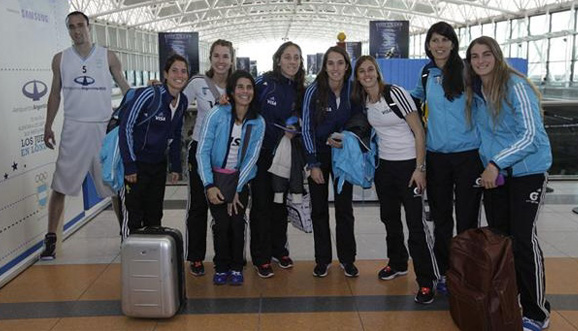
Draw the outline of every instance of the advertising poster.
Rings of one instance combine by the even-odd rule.
[[[236,60],[236,69],[239,70],[243,70],[249,72],[250,72],[251,64],[250,58],[248,57],[237,57]]]
[[[409,21],[369,21],[370,36],[369,39],[370,44],[369,46],[370,54],[376,58],[408,58],[409,54]]]
[[[316,60],[317,58],[316,54],[308,54],[307,57],[307,74],[309,75],[313,75],[317,74],[318,71],[317,64]]]
[[[199,37],[197,32],[188,32],[186,33],[158,33],[159,59],[159,63],[160,81],[164,79],[163,74],[163,70],[166,60],[175,53],[184,57],[188,60],[190,68],[189,72],[190,76],[197,74],[199,71]]]
[[[356,61],[361,55],[362,43],[360,42],[346,42],[345,45],[346,50],[350,57],[352,63]]]
[[[68,12],[68,2],[56,0],[34,1],[2,0],[0,4],[0,27],[2,31],[11,31],[0,36],[0,108],[2,112],[0,150],[0,288],[13,273],[34,258],[33,254],[42,247],[42,241],[47,228],[47,207],[51,183],[58,151],[47,149],[43,142],[48,98],[52,79],[51,62],[54,55],[71,44],[64,20]],[[67,201],[65,213],[65,222],[71,215],[77,215],[83,211],[82,197]],[[62,125],[62,108],[54,121],[53,128],[58,144]]]
[[[320,71],[323,64],[323,59],[324,53],[317,53],[316,56],[316,64],[317,74]]]

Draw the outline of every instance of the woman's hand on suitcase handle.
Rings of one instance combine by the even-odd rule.
[[[214,186],[207,189],[206,195],[209,202],[216,205],[221,204],[224,202],[224,197],[221,192],[217,187]]]
[[[137,174],[135,173],[136,174],[125,175],[125,181],[129,183],[133,184],[137,182]]]
[[[244,208],[243,204],[240,201],[238,193],[236,192],[233,199],[233,202],[228,204],[227,207],[229,217],[230,216],[236,215],[239,214],[239,210],[236,208]]]

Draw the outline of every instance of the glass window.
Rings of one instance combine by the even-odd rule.
[[[571,44],[567,42],[570,37],[564,37],[552,38],[550,39],[549,56],[549,61],[566,61],[571,56],[568,51],[572,48],[568,46]]]
[[[527,47],[528,43],[526,42],[521,42],[519,43],[511,44],[510,49],[510,57],[514,57],[527,59],[528,56],[527,51]]]
[[[530,35],[541,35],[545,33],[549,32],[548,18],[546,14],[542,14],[544,15],[539,15],[530,17]]]
[[[571,15],[570,11],[565,11],[559,12],[551,14],[551,26],[552,24],[551,30],[552,32],[573,29],[573,26],[571,26],[572,21],[571,19]]]
[[[508,40],[510,39],[509,22],[507,21],[504,21],[496,23],[496,38],[495,38],[498,42],[499,43],[503,43]]]
[[[568,64],[564,61],[560,61],[556,62],[549,62],[549,70],[548,85],[564,85],[565,82],[569,81],[569,69],[570,71],[569,62]]]
[[[487,36],[494,38],[495,38],[495,32],[494,23],[487,23],[482,25],[482,35]]]
[[[511,21],[512,25],[512,34],[511,39],[515,39],[528,36],[527,35],[527,26],[525,18],[522,18]]]
[[[531,41],[529,42],[528,61],[529,62],[546,62],[546,58],[547,52],[546,54],[547,46],[547,40],[545,39],[541,39],[543,40]]]
[[[471,40],[473,40],[481,36],[482,36],[482,29],[480,25],[470,26],[470,34]]]
[[[468,31],[468,27],[461,27],[463,28],[459,28],[459,29],[457,32],[459,40],[459,46],[460,48],[467,47],[469,44],[470,38],[469,40]]]

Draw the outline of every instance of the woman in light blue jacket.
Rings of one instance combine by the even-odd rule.
[[[483,36],[474,40],[467,49],[467,60],[469,67],[466,91],[467,97],[467,115],[479,133],[481,140],[480,154],[485,169],[481,175],[481,184],[484,188],[484,205],[489,226],[500,230],[513,237],[513,246],[520,302],[522,306],[524,330],[541,330],[548,327],[550,306],[545,297],[545,281],[544,260],[537,236],[536,223],[546,190],[547,172],[551,165],[552,158],[549,140],[544,128],[541,114],[540,95],[535,86],[524,76],[510,67],[505,60],[498,44],[493,38]],[[505,183],[500,183],[499,176],[505,177]]]
[[[245,222],[245,210],[248,200],[248,182],[255,177],[257,170],[256,165],[264,136],[265,122],[258,112],[255,91],[255,82],[250,73],[238,70],[228,78],[226,92],[231,105],[220,105],[213,108],[207,115],[204,120],[196,156],[199,174],[204,186],[211,213],[216,222],[213,227],[215,256],[214,258],[215,270],[213,281],[216,285],[222,285],[228,282],[232,285],[241,285],[243,281],[242,267],[244,263],[243,259]],[[215,173],[236,177],[236,185],[232,184],[234,192],[230,201],[226,199],[228,193],[224,187],[215,181]]]

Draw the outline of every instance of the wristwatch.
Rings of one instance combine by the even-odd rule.
[[[416,166],[416,170],[419,170],[421,172],[426,172],[426,164],[424,163],[420,165],[418,165]]]

